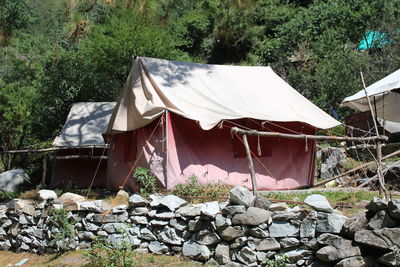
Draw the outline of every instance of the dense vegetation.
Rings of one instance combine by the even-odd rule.
[[[377,0],[207,0],[0,0],[0,150],[17,149],[30,146],[46,146],[59,132],[72,103],[80,101],[114,101],[121,89],[131,65],[133,55],[218,64],[270,65],[286,80],[304,95],[326,111],[333,107],[343,116],[350,111],[337,108],[342,98],[361,89],[360,71],[363,71],[368,84],[400,67],[400,55],[398,47],[400,0],[385,1]],[[361,51],[357,48],[365,33],[371,30],[379,31],[385,34],[386,45],[377,44],[367,51]],[[26,156],[2,157],[0,168],[7,169],[17,166],[27,167]]]

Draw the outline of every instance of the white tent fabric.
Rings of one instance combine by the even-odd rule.
[[[366,88],[366,90],[377,117],[387,121],[396,123],[400,122],[400,92],[395,89],[400,89],[400,70],[398,70],[378,81],[371,85]],[[361,90],[355,94],[344,99],[341,105],[352,108],[359,111],[368,111],[369,109],[368,102],[364,90]]]
[[[110,120],[111,115],[116,104],[116,102],[79,102],[81,103],[76,103],[72,106],[63,129],[61,134],[54,139],[53,146],[60,147],[81,147],[88,146],[105,145],[102,133],[105,131]]]
[[[286,122],[293,121],[303,122],[315,127],[323,129],[334,127],[341,124],[304,97],[283,80],[269,67],[259,67],[212,65],[172,61],[152,58],[141,57],[136,59],[112,117],[107,132],[120,132],[133,130],[143,127],[162,114],[165,109],[192,120],[198,121],[202,129],[209,130],[223,120],[246,118],[262,120]]]

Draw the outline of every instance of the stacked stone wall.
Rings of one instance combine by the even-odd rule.
[[[82,197],[68,193],[58,199],[50,190],[40,193],[41,201],[16,199],[0,206],[0,249],[20,252],[49,253],[78,249],[90,248],[96,240],[117,245],[123,241],[136,248],[138,253],[149,253],[170,255],[181,254],[191,259],[213,265],[238,266],[263,266],[268,259],[273,260],[278,256],[284,255],[288,260],[287,266],[399,266],[400,230],[400,200],[392,200],[388,204],[376,198],[367,205],[367,210],[348,218],[333,209],[322,195],[314,195],[307,197],[305,202],[314,209],[296,207],[290,208],[284,203],[271,203],[263,197],[256,198],[244,187],[235,187],[230,193],[230,202],[209,202],[198,204],[188,204],[185,200],[173,195],[150,195],[149,200],[135,194],[129,197],[129,205],[120,205],[109,209],[106,201],[85,201]],[[63,235],[65,228],[55,217],[52,209],[63,209],[67,211],[66,216],[73,234]]]

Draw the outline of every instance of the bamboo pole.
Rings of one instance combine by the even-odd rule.
[[[295,134],[290,134],[274,132],[264,132],[253,130],[245,130],[235,127],[231,127],[231,133],[236,133],[242,135],[254,136],[273,137],[304,140],[306,139],[310,140],[327,141],[349,141],[360,142],[377,141],[381,140],[382,141],[387,141],[389,137],[385,136],[381,136],[361,137],[347,137],[327,136],[317,135]]]
[[[99,146],[95,146],[75,147],[55,147],[40,149],[30,149],[16,150],[0,151],[0,154],[11,154],[30,153],[45,153],[50,152],[67,150],[80,149],[85,149],[102,148],[106,148],[109,146],[107,145],[97,145]]]
[[[253,192],[254,196],[258,197],[257,196],[257,186],[255,174],[254,165],[252,159],[251,153],[248,142],[246,134],[243,135],[243,140],[245,147],[247,157],[248,165],[251,177]]]

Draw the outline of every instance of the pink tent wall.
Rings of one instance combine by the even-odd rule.
[[[135,161],[140,156],[135,167],[142,166],[150,169],[156,176],[161,186],[171,188],[179,183],[186,183],[191,174],[197,176],[200,183],[215,183],[219,181],[233,185],[244,185],[251,189],[251,181],[243,145],[237,136],[231,137],[230,128],[236,123],[252,129],[275,131],[290,133],[295,133],[315,134],[315,129],[304,124],[296,122],[284,123],[273,123],[282,127],[266,124],[264,129],[258,121],[244,119],[224,123],[222,128],[216,127],[208,131],[202,130],[196,122],[168,112],[168,145],[166,146],[165,123],[160,123],[161,118],[137,131],[114,135],[110,145],[108,167],[107,188],[116,190],[127,179],[126,186],[133,190],[137,190],[137,186],[130,172],[133,168]],[[258,156],[257,146],[259,141],[262,155],[259,159],[266,169],[255,159],[253,159],[256,172],[257,185],[259,190],[289,189],[311,185],[314,179],[314,142],[299,140],[272,138],[262,138],[252,137],[249,141],[252,151]]]

